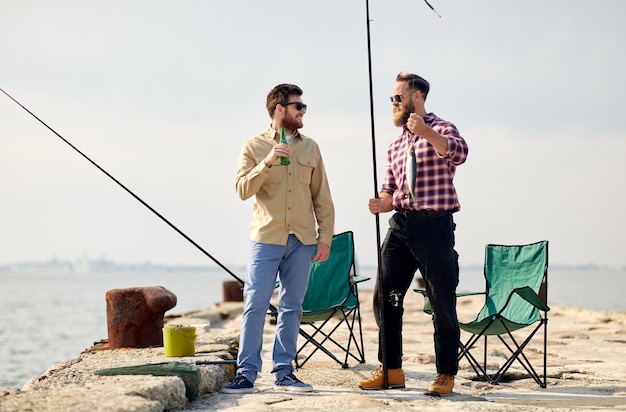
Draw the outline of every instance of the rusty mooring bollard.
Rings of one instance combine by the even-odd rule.
[[[223,281],[223,302],[239,302],[243,301],[243,286],[244,286],[241,282],[237,281]]]
[[[163,337],[162,330],[164,323],[164,313],[175,306],[177,302],[177,298],[175,294],[160,285],[151,287],[143,287],[109,290],[106,294],[108,341],[110,349],[126,347],[138,347],[163,346]]]

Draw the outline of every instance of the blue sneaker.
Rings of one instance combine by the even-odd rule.
[[[301,381],[297,378],[292,373],[285,376],[279,380],[275,381],[274,388],[288,391],[297,392],[309,392],[313,391],[312,386],[305,383]]]
[[[253,383],[246,378],[242,375],[237,375],[230,383],[222,388],[221,392],[228,394],[249,394],[254,392]]]

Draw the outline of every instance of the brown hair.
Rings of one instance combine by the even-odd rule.
[[[419,90],[421,93],[425,101],[430,89],[430,85],[428,81],[421,77],[415,74],[400,72],[396,78],[396,82],[404,81],[407,82],[411,90]]]
[[[301,88],[293,84],[280,84],[276,86],[268,93],[266,101],[266,106],[269,114],[272,119],[277,104],[284,104],[289,102],[289,96],[295,95],[300,97],[303,93]]]

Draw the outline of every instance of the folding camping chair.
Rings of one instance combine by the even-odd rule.
[[[360,363],[365,363],[361,325],[360,308],[358,293],[358,284],[370,278],[356,275],[355,271],[353,233],[349,231],[333,236],[329,258],[324,262],[313,262],[308,287],[303,304],[303,315],[299,333],[305,339],[298,350],[294,360],[296,368],[300,368],[319,350],[327,355],[338,363],[344,368],[348,368],[348,357],[352,358]],[[300,354],[306,357],[302,360],[298,359]],[[338,337],[344,331],[344,339]],[[338,352],[341,359],[334,354]]]
[[[484,273],[486,281],[486,302],[474,320],[467,323],[459,322],[460,328],[472,335],[465,343],[460,342],[459,360],[466,358],[480,379],[493,384],[499,383],[516,360],[542,389],[546,387],[547,347],[547,313],[550,309],[547,305],[548,240],[530,244],[512,246],[490,244],[486,246]],[[506,360],[494,374],[490,375],[487,370],[488,336],[497,336],[509,352]],[[543,380],[538,374],[524,352],[530,341],[543,326]],[[484,338],[483,357],[482,365],[472,353],[481,337]],[[524,339],[514,337],[513,332],[528,328],[532,327]],[[478,293],[457,293],[458,298]],[[425,311],[430,311],[430,304],[426,298]],[[426,296],[425,291],[415,291]]]

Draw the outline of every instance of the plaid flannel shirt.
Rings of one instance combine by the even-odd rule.
[[[425,123],[448,140],[448,151],[441,156],[428,141],[421,136],[412,134],[403,126],[403,133],[388,147],[386,173],[381,191],[393,195],[392,204],[395,209],[447,211],[455,212],[461,209],[453,181],[457,166],[465,162],[468,154],[468,146],[455,125],[438,117],[433,112],[424,116]],[[414,146],[415,150],[417,170],[416,171],[415,200],[411,197],[405,171],[407,151],[410,145]]]

